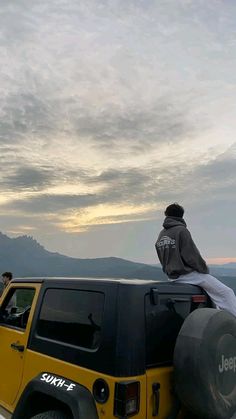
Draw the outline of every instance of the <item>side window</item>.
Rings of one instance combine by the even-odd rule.
[[[38,321],[37,332],[39,336],[55,341],[89,349],[94,349],[98,348],[100,342],[102,321],[104,302],[104,293],[78,290],[52,289],[48,289],[45,294]]]
[[[26,328],[31,307],[35,292],[35,289],[31,288],[11,288],[1,306],[0,311],[0,325],[8,325],[17,327],[22,329]]]
[[[171,363],[173,358],[173,353],[177,336],[184,320],[182,316],[174,309],[168,306],[168,301],[173,295],[160,294],[158,298],[158,304],[154,305],[149,295],[146,295],[145,300],[146,322],[146,366],[149,367],[154,365]]]

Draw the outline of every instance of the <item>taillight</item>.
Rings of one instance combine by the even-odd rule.
[[[207,296],[205,295],[196,295],[192,296],[192,302],[197,303],[206,303],[207,301]]]
[[[115,388],[114,416],[122,418],[133,416],[139,412],[140,398],[140,383],[136,381],[129,381],[127,382],[122,382],[116,383]]]

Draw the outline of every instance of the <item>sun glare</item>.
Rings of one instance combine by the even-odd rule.
[[[84,210],[74,212],[74,213],[69,215],[65,215],[61,217],[61,221],[57,225],[63,230],[69,232],[81,232],[89,230],[93,226],[112,224],[123,223],[133,221],[139,221],[151,218],[150,217],[150,211],[156,209],[152,206],[139,206],[137,207],[129,205],[108,205],[102,204],[95,207]]]

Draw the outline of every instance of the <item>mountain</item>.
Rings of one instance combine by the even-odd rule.
[[[82,259],[65,256],[58,253],[49,252],[32,237],[23,236],[15,238],[10,238],[0,232],[0,262],[1,272],[8,271],[13,272],[14,277],[21,276],[71,276],[98,277],[102,278],[107,277],[118,278],[122,277],[124,278],[155,279],[165,280],[166,278],[160,267],[156,267],[140,263],[133,262],[119,258],[113,257],[90,259]]]
[[[26,236],[22,236],[15,238],[10,238],[0,232],[0,273],[7,271],[13,272],[14,277],[35,276],[66,276],[70,277],[77,276],[105,278],[105,277],[116,278],[131,278],[158,280],[166,280],[167,278],[163,272],[159,264],[153,265],[138,263],[115,257],[111,257],[88,259],[73,258],[56,253],[48,251],[32,237]],[[227,285],[232,287],[236,293],[236,270],[235,263],[231,263],[224,265],[214,265],[210,266],[210,272]]]
[[[236,262],[232,262],[228,263],[224,265],[222,266],[224,266],[231,269],[236,269]]]
[[[212,275],[218,276],[216,275],[225,276],[236,276],[236,264],[234,263],[226,263],[228,264],[220,265],[210,265],[210,268]]]

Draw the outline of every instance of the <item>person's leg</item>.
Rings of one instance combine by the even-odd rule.
[[[232,289],[228,287],[211,275],[207,274],[201,274],[197,272],[193,272],[186,275],[182,275],[174,281],[182,283],[188,283],[193,285],[197,285],[204,289],[207,293],[213,302],[217,307],[221,309],[226,310],[236,316],[236,297]]]

